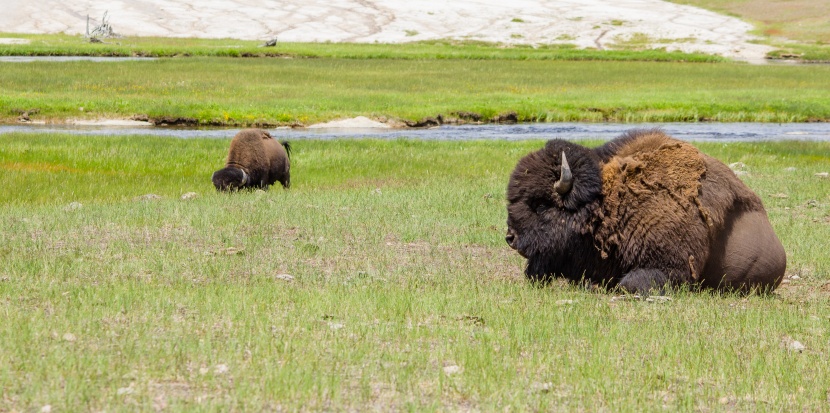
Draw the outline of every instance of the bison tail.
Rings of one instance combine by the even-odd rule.
[[[281,142],[280,142],[285,149],[286,151],[286,153],[290,160],[291,154],[291,146],[289,142],[287,141],[283,141]]]

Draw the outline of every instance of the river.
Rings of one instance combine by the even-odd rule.
[[[559,138],[568,140],[585,139],[611,139],[630,129],[637,128],[660,128],[668,134],[680,139],[690,141],[713,141],[724,142],[805,140],[812,141],[830,141],[830,123],[665,123],[655,124],[581,123],[532,123],[534,124],[445,126],[422,129],[410,128],[398,129],[386,129],[368,128],[363,129],[343,128],[322,129],[288,128],[269,129],[272,135],[282,140],[361,138],[392,139],[404,138],[430,140],[518,140]],[[198,129],[173,127],[131,126],[6,125],[0,125],[0,134],[16,133],[56,133],[86,135],[143,135],[173,137],[185,139],[204,138],[231,138],[240,128],[206,128]]]

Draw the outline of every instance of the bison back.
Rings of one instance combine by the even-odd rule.
[[[597,244],[605,256],[612,256],[623,273],[639,269],[657,269],[665,273],[673,285],[688,283],[725,290],[773,289],[781,282],[786,261],[784,251],[769,222],[760,198],[744,184],[722,162],[703,154],[690,144],[673,139],[658,131],[646,131],[620,146],[603,166],[603,218],[596,233]]]
[[[252,177],[256,173],[260,174],[264,171],[268,170],[270,166],[270,162],[264,143],[267,138],[273,140],[266,131],[258,129],[246,129],[237,133],[234,137],[231,142],[227,160],[228,166],[238,166],[244,168]]]

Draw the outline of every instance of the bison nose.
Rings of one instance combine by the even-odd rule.
[[[514,249],[516,248],[514,244],[516,237],[513,231],[509,229],[505,237],[505,240],[510,247]]]

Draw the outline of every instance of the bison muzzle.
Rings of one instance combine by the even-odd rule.
[[[528,261],[524,274],[531,280],[545,282],[557,277],[643,294],[679,286],[741,292],[769,292],[782,282],[786,265],[786,254],[769,221],[761,200],[723,163],[700,152],[690,144],[671,138],[658,130],[633,130],[594,149],[558,139],[547,142],[544,148],[522,158],[511,175],[507,190],[508,212],[506,242]]]

